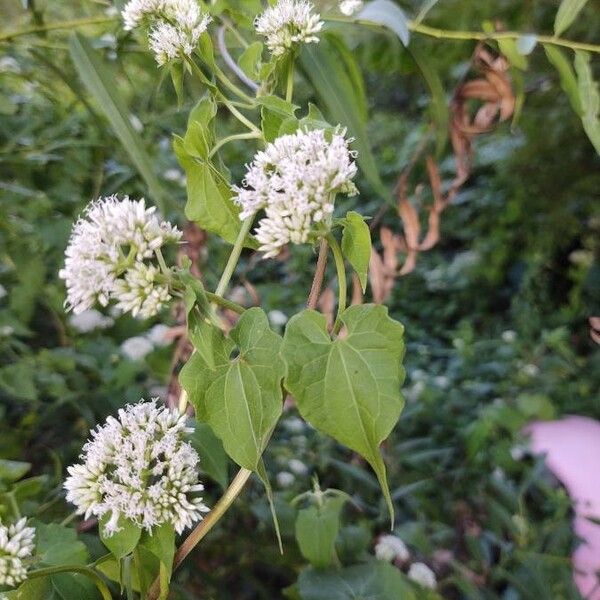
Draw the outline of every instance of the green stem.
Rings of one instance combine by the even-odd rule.
[[[123,578],[126,590],[127,600],[135,600],[133,591],[132,574],[131,564],[132,562],[132,555],[129,555],[123,558]]]
[[[242,251],[245,239],[248,234],[254,220],[254,216],[250,216],[244,220],[241,227],[226,265],[215,291],[215,296],[223,296],[237,265],[240,256]]]
[[[233,105],[221,92],[217,92],[217,95],[220,101],[226,106],[233,116],[234,116],[252,132],[258,137],[262,137],[262,132]]]
[[[0,42],[10,40],[16,37],[32,34],[55,30],[68,29],[89,25],[108,23],[114,22],[118,19],[114,17],[103,17],[96,17],[76,19],[28,27],[20,30],[9,32],[0,33]]]
[[[293,56],[289,58],[287,74],[286,97],[285,96],[286,101],[291,103],[293,98],[294,78],[294,60]]]
[[[232,92],[244,101],[252,104],[252,98],[244,92],[228,78],[218,66],[214,65],[213,69],[220,82]]]
[[[68,572],[73,572],[81,574],[93,580],[95,584],[102,596],[103,600],[112,600],[111,594],[107,586],[100,576],[92,569],[88,566],[76,565],[64,565],[62,566],[58,566],[39,569],[31,571],[27,574],[27,578],[30,579],[49,576],[54,574]]]
[[[337,273],[338,281],[338,303],[336,321],[334,327],[334,333],[339,332],[341,325],[340,316],[346,310],[347,290],[346,273],[343,255],[339,245],[333,234],[329,232],[326,237],[328,243],[331,248],[333,255]]]
[[[20,520],[21,518],[21,514],[14,492],[9,492],[5,494],[8,498],[13,512],[16,519],[16,520]]]
[[[205,292],[206,296],[208,300],[222,307],[233,311],[238,314],[242,314],[246,309],[242,306],[232,301],[222,297],[214,293],[209,292]]]
[[[465,30],[449,30],[437,28],[422,24],[417,21],[408,21],[408,28],[412,31],[424,35],[438,39],[460,40],[467,41],[482,41],[512,39],[517,39],[525,35],[523,32],[511,31],[488,32]],[[600,45],[569,40],[553,36],[530,33],[530,35],[534,35],[539,43],[548,44],[569,48],[573,50],[582,50],[594,53],[600,53]],[[334,22],[338,22],[359,24],[373,28],[387,30],[386,26],[371,21],[365,20],[342,17],[325,17],[324,20]]]
[[[211,150],[209,154],[209,158],[212,158],[221,147],[232,141],[238,140],[251,139],[256,139],[262,137],[262,135],[260,135],[255,132],[249,132],[243,133],[230,135],[220,140]]]
[[[216,524],[227,511],[231,505],[241,492],[253,471],[241,468],[221,498],[211,511],[196,527],[183,542],[177,551],[174,558],[173,571],[177,568],[193,549],[208,533]],[[156,578],[148,593],[147,600],[154,600],[158,597],[160,582]]]

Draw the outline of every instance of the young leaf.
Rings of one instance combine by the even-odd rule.
[[[252,79],[257,79],[260,67],[263,48],[263,44],[258,41],[251,44],[243,51],[238,60],[238,65],[246,75]]]
[[[562,0],[561,4],[556,14],[554,25],[554,32],[557,37],[570,26],[576,18],[587,2],[587,0]]]
[[[396,34],[404,46],[408,46],[410,38],[410,32],[408,28],[408,22],[405,14],[399,6],[390,0],[374,0],[365,5],[363,9],[354,17],[361,21],[369,21],[388,28]]]
[[[78,540],[76,530],[55,524],[36,523],[34,523],[36,530],[36,557],[40,562],[40,566],[47,567],[68,564],[84,565],[89,558],[88,551],[84,543]]]
[[[295,528],[296,539],[302,555],[316,568],[326,568],[332,565],[336,557],[335,550],[335,544],[340,527],[340,515],[343,507],[348,498],[346,495],[325,496],[321,504],[310,506],[299,511],[296,521]]]
[[[576,51],[575,56],[575,69],[577,74],[579,94],[582,108],[582,121],[585,131],[596,150],[600,155],[600,94],[598,90],[598,85],[593,79],[590,64],[590,55],[586,52],[580,51]]]
[[[228,486],[228,456],[224,449],[221,441],[213,432],[208,424],[196,422],[194,425],[194,431],[191,437],[190,442],[194,448],[198,451],[200,458],[200,469],[216,482],[224,489]]]
[[[154,173],[154,168],[139,136],[130,123],[127,109],[115,86],[114,77],[103,63],[97,53],[86,38],[78,33],[74,33],[70,40],[69,45],[70,54],[79,76],[104,113],[111,125],[116,135],[123,145],[149,189],[152,199],[159,209],[164,213],[164,193],[160,184]]]
[[[283,355],[289,367],[285,385],[295,398],[302,416],[317,429],[329,435],[360,454],[369,462],[376,474],[383,492],[393,521],[393,507],[387,482],[385,465],[379,451],[379,446],[395,426],[404,404],[399,390],[405,376],[401,363],[404,351],[403,326],[389,317],[384,306],[368,304],[360,306],[351,306],[339,318],[347,329],[347,335],[332,341],[327,331],[326,318],[314,310],[306,310],[292,317],[287,326],[284,338]]]
[[[295,131],[298,125],[294,115],[298,107],[276,96],[265,96],[256,99],[257,103],[262,105],[261,112],[261,128],[266,141],[271,142],[275,140],[281,134],[280,129],[283,122],[290,120],[294,123],[292,130]]]
[[[211,338],[210,361],[199,351],[195,353],[181,371],[180,380],[196,411],[197,418],[208,423],[221,440],[228,455],[239,465],[247,469],[256,470],[269,435],[281,414],[283,401],[281,383],[285,373],[285,364],[280,354],[282,339],[270,329],[266,314],[260,308],[252,308],[244,312],[228,337],[215,327]],[[240,352],[237,356],[231,357],[234,351]]]
[[[159,600],[165,600],[168,595],[174,557],[175,551],[175,532],[171,523],[165,523],[160,526],[154,528],[151,535],[145,531],[139,543],[160,560],[159,574],[160,584],[160,591]]]
[[[362,107],[367,101],[356,97],[360,92],[353,83],[353,77],[347,72],[347,61],[339,54],[339,44],[344,42],[339,39],[332,43],[333,33],[322,35],[319,44],[304,44],[300,56],[300,65],[307,78],[311,82],[326,108],[332,124],[339,123],[348,128],[349,135],[355,138],[352,146],[358,153],[358,162],[366,178],[378,193],[389,202],[393,202],[390,194],[380,177],[375,159],[370,148]]]
[[[343,222],[343,231],[341,247],[344,255],[357,273],[363,292],[365,291],[367,282],[367,275],[371,252],[371,243],[370,230],[363,217],[357,212],[351,211],[346,214],[346,217]]]
[[[550,44],[545,44],[544,49],[548,59],[556,69],[559,75],[561,87],[568,97],[574,111],[581,117],[583,113],[579,92],[577,80],[572,65],[565,56],[562,50],[555,46]]]
[[[100,520],[100,539],[113,555],[116,559],[120,560],[129,554],[136,548],[141,536],[141,529],[134,523],[128,519],[120,517],[118,523],[119,530],[109,536],[105,535],[104,531],[104,527],[107,521],[112,517],[110,513],[103,516]]]

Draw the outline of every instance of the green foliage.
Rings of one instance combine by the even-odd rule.
[[[348,260],[358,275],[363,292],[365,291],[367,283],[367,275],[371,252],[371,238],[369,228],[361,214],[351,211],[346,214],[345,220],[342,222],[343,232],[341,246],[344,255]]]

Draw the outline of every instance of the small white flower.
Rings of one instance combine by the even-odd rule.
[[[118,418],[109,417],[106,423],[91,432],[91,439],[83,446],[82,463],[68,467],[69,476],[64,483],[68,501],[75,504],[78,514],[107,518],[104,528],[105,535],[109,536],[120,529],[119,520],[124,518],[132,521],[138,526],[150,532],[163,523],[171,523],[179,534],[202,518],[202,513],[209,510],[198,495],[204,488],[198,479],[198,455],[191,445],[184,440],[184,434],[192,432],[186,425],[186,416],[157,405],[156,400],[126,406],[118,411]]]
[[[511,330],[507,330],[503,332],[502,332],[501,336],[502,340],[506,343],[513,343],[515,342],[517,338],[517,334],[515,331]]]
[[[121,345],[121,351],[129,360],[136,361],[141,360],[154,349],[152,342],[145,337],[139,336],[134,336],[124,341]]]
[[[283,327],[287,323],[288,319],[287,315],[283,312],[279,310],[271,310],[268,314],[268,319],[272,326],[277,327]]]
[[[294,484],[295,478],[293,474],[289,472],[285,471],[280,471],[282,472],[277,473],[276,478],[277,483],[279,487],[284,488],[289,487]]]
[[[163,324],[158,324],[154,326],[147,332],[146,337],[155,347],[162,347],[166,346],[170,344],[172,340],[168,336],[170,329],[169,327]]]
[[[425,564],[421,562],[415,562],[410,567],[407,574],[408,578],[425,588],[435,589],[437,584],[437,580],[434,572]]]
[[[104,329],[114,325],[114,319],[104,315],[95,309],[88,309],[78,314],[73,314],[69,319],[69,323],[73,328],[81,333],[87,333],[97,329]]]
[[[27,574],[27,570],[23,560],[31,556],[34,548],[34,543],[35,529],[31,527],[26,527],[26,519],[22,518],[17,523],[7,526],[0,523],[0,586],[16,586],[26,578]]]
[[[110,300],[117,300],[119,309],[146,317],[154,316],[170,298],[167,286],[157,282],[159,271],[152,261],[156,260],[156,254],[164,245],[178,241],[182,233],[169,223],[160,220],[153,207],[147,208],[143,199],[138,201],[111,196],[92,202],[87,208],[83,216],[75,223],[65,254],[65,267],[59,271],[59,277],[65,280],[67,291],[66,307],[77,315],[90,308],[97,302],[102,306],[107,306]]]
[[[342,0],[339,4],[339,8],[342,13],[347,16],[351,16],[363,7],[363,0]]]
[[[309,470],[305,463],[298,459],[294,458],[289,460],[288,465],[291,472],[296,475],[303,476],[307,474]]]
[[[330,135],[322,129],[310,131],[299,130],[293,134],[281,136],[255,155],[252,164],[247,166],[247,172],[242,187],[234,186],[235,201],[241,208],[240,219],[245,219],[263,208],[266,214],[259,222],[255,235],[266,258],[276,256],[284,245],[289,243],[300,244],[307,242],[315,224],[323,223],[327,228],[332,218],[336,193],[356,194],[357,190],[352,180],[357,171],[353,152],[349,150],[344,130],[338,129]]]
[[[122,13],[125,29],[130,30],[143,26],[149,29],[148,38],[150,47],[154,54],[158,65],[161,66],[184,55],[190,56],[197,47],[200,37],[206,30],[211,19],[208,15],[202,12],[197,0],[131,0],[125,7]]]
[[[270,7],[255,19],[255,26],[257,33],[266,37],[267,46],[274,56],[281,56],[298,43],[315,43],[320,41],[315,34],[320,33],[324,23],[320,20],[320,15],[312,12],[313,5],[305,0],[279,0],[275,5]]]
[[[137,115],[133,114],[129,114],[129,120],[134,130],[138,132],[139,133],[143,131],[144,127],[144,126],[142,122]]]
[[[409,551],[405,544],[399,537],[392,535],[381,535],[375,547],[375,554],[377,559],[389,562],[397,560],[403,562],[409,559],[410,555]]]
[[[4,337],[8,337],[12,335],[14,333],[14,329],[13,327],[8,325],[3,325],[5,326],[0,327],[0,335]]]
[[[163,174],[163,178],[168,181],[174,182],[181,186],[186,186],[186,178],[183,172],[176,168],[171,168],[166,170]]]
[[[537,376],[539,373],[539,367],[536,365],[531,363],[524,365],[521,369],[521,373],[527,376],[532,378]]]

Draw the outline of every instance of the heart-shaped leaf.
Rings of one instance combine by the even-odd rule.
[[[388,487],[385,466],[378,447],[395,426],[404,404],[400,389],[405,374],[401,363],[404,353],[403,326],[389,317],[384,306],[368,304],[350,307],[339,318],[346,329],[343,335],[332,341],[328,332],[324,315],[312,310],[304,310],[289,321],[284,337],[283,354],[289,368],[285,384],[296,400],[302,416],[316,428],[362,455],[371,465],[377,476],[393,519],[393,507]]]

